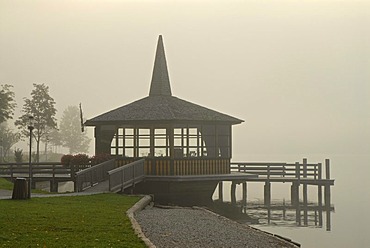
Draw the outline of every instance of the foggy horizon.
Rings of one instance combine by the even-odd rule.
[[[50,94],[56,102],[58,122],[66,106],[82,104],[84,117],[88,119],[147,96],[149,91],[157,39],[159,35],[163,36],[172,92],[174,96],[241,119],[246,122],[233,127],[233,156],[239,158],[246,154],[309,154],[368,154],[370,146],[370,91],[369,80],[370,34],[366,31],[370,21],[368,13],[370,5],[367,1],[305,1],[301,2],[285,1],[276,2],[238,1],[195,2],[141,1],[0,1],[0,84],[12,84],[18,106],[11,124],[19,117],[24,97],[29,98],[34,83],[43,83],[49,86]],[[89,137],[93,138],[93,128],[88,128]]]

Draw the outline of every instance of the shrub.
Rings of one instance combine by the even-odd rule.
[[[86,154],[77,154],[73,156],[70,162],[71,162],[71,165],[89,165],[90,163],[90,159],[88,155]]]
[[[111,155],[109,154],[103,153],[101,154],[97,154],[91,158],[91,164],[94,165],[99,164],[103,162],[107,161],[111,159]]]
[[[64,166],[69,167],[71,165],[71,161],[73,157],[74,156],[70,154],[66,154],[67,155],[63,155],[61,158],[61,164]]]

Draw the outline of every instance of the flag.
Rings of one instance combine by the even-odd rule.
[[[81,126],[81,131],[84,132],[84,129],[83,116],[81,102],[79,105],[80,110],[80,114]]]

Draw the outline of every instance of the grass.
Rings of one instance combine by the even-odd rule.
[[[116,194],[97,194],[99,195],[79,196],[68,196],[41,198],[33,198],[29,200],[0,200],[0,247],[146,247],[144,243],[138,238],[131,227],[131,223],[125,213],[128,209],[138,201],[141,197],[136,197],[124,196]]]
[[[8,190],[12,190],[13,188],[13,183],[12,183],[9,181],[3,178],[0,178],[0,189]]]

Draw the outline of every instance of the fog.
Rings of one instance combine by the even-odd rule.
[[[244,120],[241,125],[233,126],[233,148],[234,158],[245,159],[248,154],[368,154],[370,147],[370,32],[370,3],[366,1],[200,1],[86,1],[26,1],[0,0],[0,84],[13,84],[18,106],[15,118],[19,116],[24,97],[29,97],[34,83],[44,83],[50,87],[50,95],[55,99],[59,119],[66,106],[82,103],[85,118],[90,119],[100,114],[148,95],[158,34],[163,35],[173,95]],[[88,131],[92,138],[92,127]]]

